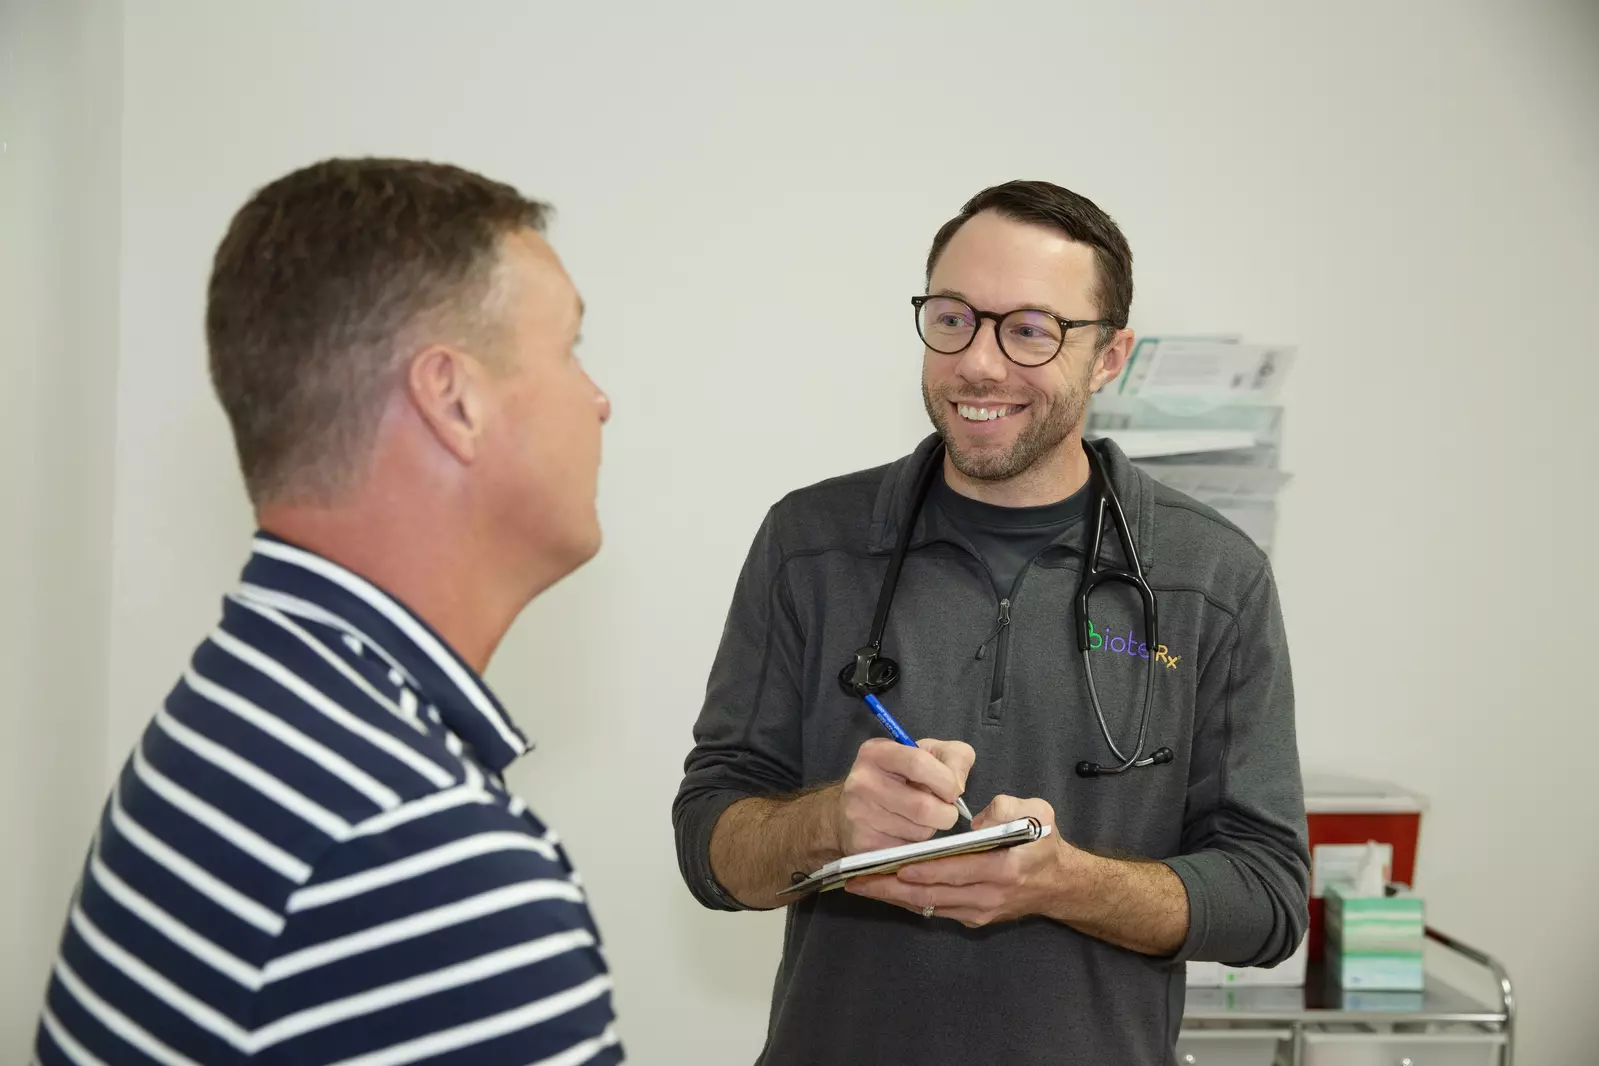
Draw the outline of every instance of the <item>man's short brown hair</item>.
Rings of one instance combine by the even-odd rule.
[[[1092,201],[1068,189],[1043,181],[1017,180],[986,188],[974,195],[935,235],[927,260],[926,271],[929,282],[936,263],[959,228],[977,214],[988,209],[1017,221],[1051,227],[1094,249],[1097,280],[1095,317],[1104,317],[1116,324],[1112,327],[1101,327],[1101,345],[1107,343],[1117,329],[1127,326],[1133,295],[1132,256],[1129,244],[1115,221]]]
[[[212,383],[229,420],[246,487],[252,502],[328,500],[347,488],[362,468],[402,358],[411,343],[463,338],[459,333],[493,327],[480,312],[492,289],[501,239],[525,227],[542,233],[548,209],[509,186],[457,167],[421,161],[365,158],[328,160],[297,170],[263,187],[237,212],[215,255],[208,291],[206,328]]]

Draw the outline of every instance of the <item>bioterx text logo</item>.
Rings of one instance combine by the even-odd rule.
[[[1098,631],[1091,620],[1088,622],[1090,650],[1107,650],[1108,652],[1146,659],[1152,658],[1147,642],[1139,641],[1131,630],[1125,636],[1117,635],[1106,638]],[[1168,669],[1175,669],[1181,657],[1172,654],[1165,644],[1157,646],[1153,653],[1153,662],[1165,664]]]

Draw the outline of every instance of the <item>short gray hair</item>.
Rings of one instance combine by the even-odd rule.
[[[215,254],[208,290],[206,325],[211,382],[229,420],[247,492],[253,502],[327,501],[349,487],[363,468],[394,379],[397,358],[422,328],[450,333],[484,326],[480,310],[492,291],[503,238],[525,228],[543,232],[549,208],[507,185],[454,166],[410,159],[330,159],[293,172],[263,187],[236,213]]]

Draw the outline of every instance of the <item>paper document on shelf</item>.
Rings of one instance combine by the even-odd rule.
[[[1276,440],[1280,438],[1283,409],[1280,405],[1251,403],[1218,405],[1195,411],[1172,410],[1140,397],[1102,391],[1093,395],[1087,414],[1087,427],[1091,429],[1143,428],[1226,429],[1251,431],[1260,440]]]
[[[1102,435],[1112,438],[1130,459],[1137,460],[1165,456],[1182,455],[1186,456],[1210,452],[1225,452],[1230,454],[1248,450],[1256,444],[1254,434],[1249,431],[1221,429],[1138,428],[1113,431]],[[1101,434],[1088,432],[1089,439],[1097,439]]]
[[[1295,361],[1293,346],[1244,343],[1239,336],[1166,335],[1139,339],[1113,391],[1103,389],[1091,402],[1084,424],[1084,439],[1106,438],[1114,441],[1140,469],[1167,486],[1212,508],[1270,554],[1277,522],[1277,498],[1289,478],[1280,468],[1284,413],[1280,400],[1282,387]]]
[[[1172,488],[1219,508],[1224,504],[1250,504],[1273,503],[1292,476],[1280,470],[1255,466],[1230,466],[1187,463],[1161,462],[1140,463],[1152,477]]]
[[[1198,412],[1177,412],[1160,409],[1142,398],[1100,394],[1095,396],[1085,419],[1085,435],[1091,439],[1103,436],[1111,438],[1134,460],[1167,456],[1182,457],[1185,462],[1270,467],[1277,467],[1282,435],[1283,410],[1279,405],[1225,405]]]
[[[1148,456],[1144,461],[1153,462],[1266,469],[1275,469],[1278,464],[1278,450],[1275,443],[1262,443],[1258,441],[1255,445],[1246,448],[1209,450],[1189,453],[1164,453]]]
[[[1296,352],[1290,347],[1169,338],[1147,338],[1137,343],[1116,391],[1121,396],[1138,397],[1167,410],[1200,410],[1225,404],[1276,404],[1282,384],[1292,366]]]
[[[1149,339],[1176,341],[1233,344],[1242,342],[1242,335],[1237,333],[1227,333],[1205,334],[1162,334]]]

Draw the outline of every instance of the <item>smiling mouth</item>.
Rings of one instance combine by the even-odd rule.
[[[954,406],[962,419],[968,422],[987,422],[996,421],[1010,416],[1025,409],[1027,405],[1021,404],[973,404],[955,402]]]

